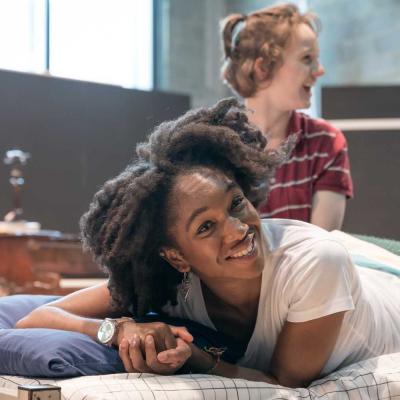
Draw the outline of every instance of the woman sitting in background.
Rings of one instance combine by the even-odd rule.
[[[248,124],[247,116],[234,100],[223,100],[214,107],[190,112],[176,120],[161,124],[137,150],[138,159],[119,175],[107,182],[95,196],[89,210],[82,218],[82,235],[86,245],[109,274],[108,284],[83,290],[37,309],[18,323],[18,328],[45,327],[82,332],[105,344],[118,346],[126,370],[172,374],[183,366],[191,371],[274,383],[293,387],[304,386],[320,376],[351,363],[385,353],[400,351],[400,280],[381,272],[359,270],[353,265],[345,248],[325,230],[304,222],[281,219],[260,220],[255,207],[266,196],[268,179],[282,158],[282,153],[265,151],[266,140],[260,132]],[[192,344],[190,334],[183,328],[170,327],[161,323],[140,323],[134,321],[150,312],[192,320],[219,331],[246,352],[236,365],[221,361],[218,352],[210,354]]]
[[[353,193],[346,139],[340,130],[321,119],[314,119],[295,110],[310,107],[312,89],[318,78],[324,74],[324,70],[319,61],[319,51],[317,38],[319,21],[310,13],[302,15],[294,5],[286,4],[278,6],[266,8],[247,15],[233,14],[227,17],[222,23],[222,37],[225,61],[222,70],[222,77],[232,90],[244,98],[250,122],[256,125],[268,139],[267,150],[279,147],[290,134],[296,136],[296,144],[289,159],[277,170],[270,191],[268,199],[261,204],[259,209],[263,217],[288,218],[307,221],[329,230],[341,228],[344,216],[347,197],[352,197]]]

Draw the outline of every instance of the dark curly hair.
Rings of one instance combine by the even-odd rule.
[[[258,130],[249,124],[246,114],[235,99],[224,99],[211,108],[203,108],[189,112],[176,120],[165,122],[158,126],[149,137],[147,142],[139,144],[136,149],[137,159],[119,175],[108,181],[94,197],[89,210],[81,219],[81,229],[84,245],[91,250],[97,262],[106,269],[109,275],[109,285],[113,306],[120,311],[126,311],[131,305],[135,316],[142,316],[150,311],[160,312],[162,307],[169,301],[176,305],[177,287],[183,276],[159,256],[159,248],[174,243],[167,235],[166,222],[168,215],[168,198],[176,177],[188,170],[205,167],[222,170],[232,176],[241,187],[245,195],[255,205],[266,197],[269,179],[273,176],[275,167],[281,163],[285,155],[285,150],[269,153],[265,152],[266,140]]]

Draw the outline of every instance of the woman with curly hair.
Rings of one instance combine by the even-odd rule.
[[[221,31],[224,54],[224,63],[222,69],[222,78],[234,92],[243,98],[248,111],[249,120],[268,136],[268,149],[278,148],[288,135],[295,134],[297,141],[289,159],[278,169],[267,200],[259,206],[262,217],[289,218],[310,222],[329,230],[341,228],[345,212],[346,198],[352,197],[353,193],[346,139],[341,131],[322,119],[314,119],[296,110],[310,107],[313,86],[324,73],[324,69],[319,60],[318,33],[320,24],[316,16],[310,13],[301,14],[296,6],[291,4],[282,4],[257,11],[248,15],[240,14],[229,15],[221,24]]]
[[[245,113],[235,100],[227,99],[210,108],[192,111],[178,119],[161,124],[137,150],[137,159],[118,176],[108,181],[98,192],[81,222],[83,241],[109,275],[108,284],[86,289],[36,309],[18,323],[18,327],[46,327],[82,332],[106,345],[117,345],[126,370],[172,374],[180,369],[267,382],[296,387],[307,385],[310,381],[339,367],[377,355],[400,350],[400,283],[381,272],[356,270],[343,246],[326,231],[305,222],[280,219],[260,220],[256,207],[268,190],[268,182],[277,166],[284,160],[286,150],[265,152],[266,140],[260,132],[249,124]],[[141,323],[140,319],[150,312],[195,321],[221,333],[239,349],[243,349],[243,355],[235,365],[221,360],[221,350],[202,349],[193,344],[191,335],[185,328],[170,326],[159,322]]]

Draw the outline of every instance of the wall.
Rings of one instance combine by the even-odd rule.
[[[348,202],[343,229],[348,232],[386,237],[400,240],[400,217],[399,213],[400,195],[400,188],[398,174],[400,170],[400,110],[398,106],[398,100],[400,96],[400,86],[367,86],[340,86],[324,87],[322,94],[324,117],[336,121],[335,125],[341,127],[347,138],[352,175],[355,192],[354,198]]]
[[[322,21],[323,29],[320,37],[321,59],[328,72],[321,80],[321,84],[388,84],[400,82],[400,11],[400,0],[299,0],[295,1],[301,8],[306,6],[318,14]],[[191,94],[194,106],[209,104],[230,93],[219,81],[219,71],[222,55],[219,43],[218,22],[226,15],[236,12],[247,13],[275,3],[269,0],[160,0],[163,26],[163,35],[159,37],[158,44],[163,50],[160,59],[162,70],[160,82],[162,89]],[[314,97],[319,98],[319,93]]]
[[[160,89],[174,92],[191,94],[192,106],[196,107],[213,104],[217,100],[225,96],[227,92],[219,78],[221,56],[218,38],[218,22],[226,13],[225,0],[160,0],[158,9],[159,33],[157,42],[159,58],[158,78]]]
[[[400,2],[396,0],[308,0],[309,6],[321,17],[323,28],[320,38],[320,43],[322,60],[326,67],[328,73],[320,80],[324,84],[334,85],[359,84],[383,84],[400,82]]]
[[[105,181],[122,170],[134,156],[136,143],[145,139],[154,126],[165,120],[174,118],[189,109],[189,100],[187,96],[164,93],[137,91],[113,86],[4,71],[0,71],[0,157],[3,158],[6,150],[18,146],[32,155],[25,169],[26,184],[24,186],[22,200],[26,219],[39,221],[44,229],[53,229],[74,233],[79,231],[78,222],[81,215],[86,210],[93,195]],[[12,207],[10,186],[8,182],[9,170],[0,160],[0,219]]]

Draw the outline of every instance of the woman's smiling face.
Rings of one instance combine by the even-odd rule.
[[[240,187],[223,173],[214,169],[203,168],[193,172],[177,177],[169,200],[170,215],[168,224],[170,236],[177,247],[163,248],[165,256],[172,265],[181,272],[192,270],[207,284],[207,280],[215,280],[253,279],[261,275],[264,266],[260,220],[257,212],[244,195]]]
[[[311,90],[318,78],[324,74],[324,69],[319,60],[319,53],[318,40],[316,35],[309,26],[303,23],[295,27],[287,45],[283,52],[283,64],[277,70],[273,76],[272,80],[266,81],[265,84],[261,84],[260,88],[265,86],[279,108],[283,110],[292,110],[306,108],[310,106],[311,94]]]

